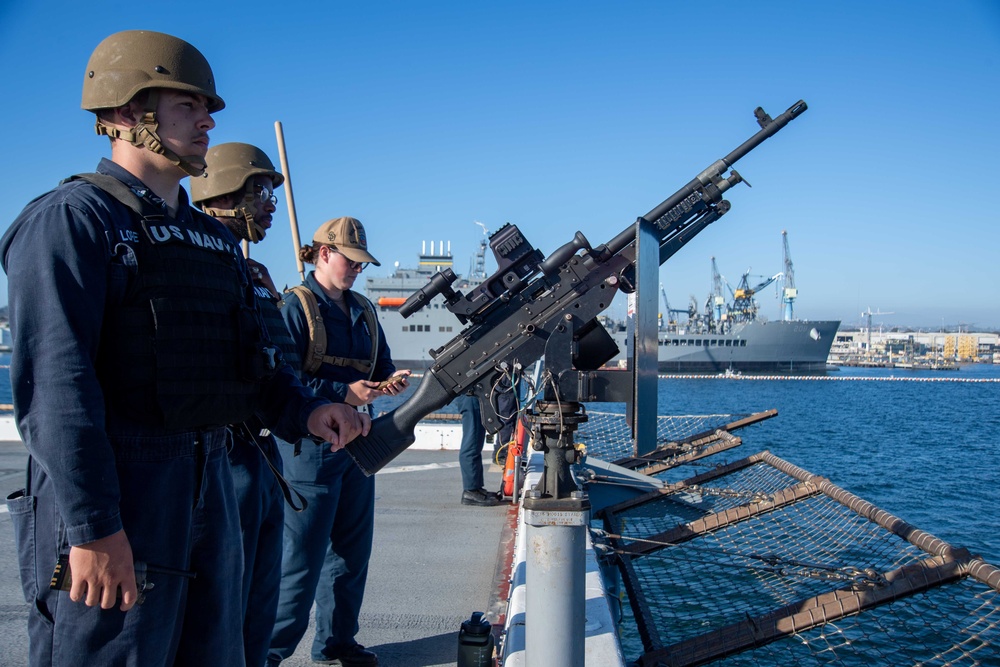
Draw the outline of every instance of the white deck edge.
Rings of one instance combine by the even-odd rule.
[[[22,439],[16,427],[15,421],[12,414],[0,415],[0,441],[21,441]]]
[[[626,661],[621,651],[614,619],[588,530],[586,538],[585,626],[585,667],[625,667]],[[512,579],[505,625],[505,636],[501,658],[503,667],[522,667],[526,666],[525,643],[526,576],[525,565],[527,548],[523,504],[519,508],[517,532],[511,569]],[[527,489],[536,484],[541,476],[543,457],[541,452],[531,451],[526,479],[523,488]]]
[[[416,442],[410,447],[414,449],[429,450],[459,450],[461,445],[462,431],[461,424],[449,423],[434,424],[429,422],[418,424],[415,430]],[[13,415],[4,413],[0,418],[0,441],[21,441],[22,439],[17,429]]]
[[[462,432],[462,427],[460,423],[445,423],[419,422],[414,431],[416,440],[410,449],[433,450],[459,450],[461,446]]]

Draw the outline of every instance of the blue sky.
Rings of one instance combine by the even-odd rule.
[[[796,316],[859,323],[861,310],[892,311],[874,321],[932,328],[960,323],[1000,329],[996,157],[1000,152],[1000,4],[992,0],[889,2],[509,2],[225,3],[174,1],[159,16],[135,6],[98,9],[86,3],[5,0],[0,6],[0,58],[5,66],[5,103],[0,115],[5,132],[7,196],[0,200],[0,229],[4,229],[28,201],[71,173],[91,170],[108,151],[107,139],[92,134],[92,115],[78,109],[84,66],[96,43],[118,29],[148,29],[174,34],[196,45],[210,60],[228,108],[217,114],[212,142],[242,141],[258,144],[278,163],[274,122],[283,124],[301,239],[330,217],[351,214],[366,223],[371,250],[389,274],[395,262],[412,266],[423,241],[450,241],[459,272],[466,272],[482,230],[513,221],[545,255],[582,230],[594,246],[609,239],[756,131],[752,110],[761,105],[773,116],[804,98],[810,110],[739,163],[737,169],[754,186],[730,192],[733,209],[659,269],[673,307],[684,307],[692,294],[702,303],[711,287],[711,256],[734,288],[745,270],[757,278],[781,271],[781,231],[787,229],[799,292]],[[283,187],[274,229],[250,254],[267,264],[279,285],[298,282]],[[760,298],[763,313],[778,318],[779,306],[770,288]]]

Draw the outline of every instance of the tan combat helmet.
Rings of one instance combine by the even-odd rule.
[[[249,144],[232,142],[211,147],[206,156],[206,173],[200,177],[192,177],[190,186],[192,202],[200,206],[204,212],[215,217],[243,219],[246,223],[245,234],[239,234],[255,244],[264,238],[266,230],[254,221],[254,199],[258,197],[251,178],[258,175],[264,175],[270,178],[275,189],[284,182],[284,177],[276,170],[268,156],[261,149]],[[242,192],[242,199],[233,209],[221,209],[206,207],[205,202],[214,198]]]
[[[201,156],[178,156],[163,146],[156,133],[158,125],[155,115],[159,89],[166,88],[204,95],[208,100],[209,113],[224,109],[225,103],[216,93],[214,76],[206,59],[195,47],[177,37],[152,31],[133,30],[118,32],[104,39],[94,50],[88,62],[84,79],[81,108],[93,112],[125,105],[142,91],[149,91],[143,116],[133,130],[123,130],[107,125],[98,117],[95,128],[97,133],[124,140],[165,156],[194,177],[203,173],[205,166]]]

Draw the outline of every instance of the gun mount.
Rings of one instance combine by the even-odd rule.
[[[447,306],[467,327],[442,347],[431,352],[434,362],[413,395],[396,409],[374,421],[370,433],[349,443],[346,449],[365,474],[373,474],[414,442],[414,429],[421,419],[463,393],[474,393],[479,399],[487,432],[495,433],[502,424],[490,395],[501,376],[516,368],[524,368],[544,357],[546,370],[537,408],[528,418],[537,448],[546,451],[546,468],[554,467],[543,482],[545,496],[569,498],[568,466],[577,459],[570,435],[582,407],[576,404],[588,401],[632,401],[633,384],[629,372],[598,370],[619,351],[610,335],[596,319],[620,290],[628,294],[636,288],[637,230],[654,229],[661,264],[732,207],[722,195],[744,180],[731,166],[807,109],[801,100],[773,120],[760,107],[754,112],[761,129],[737,148],[698,174],[694,179],[606,243],[594,248],[581,233],[545,258],[525,238],[516,225],[506,224],[489,238],[499,269],[466,296],[452,290],[450,270],[435,275],[428,286],[407,299],[409,315],[439,292],[445,296]]]

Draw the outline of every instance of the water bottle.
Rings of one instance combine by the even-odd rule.
[[[462,622],[459,634],[457,667],[493,667],[494,639],[491,625],[484,617],[484,612],[474,612],[469,620]]]

